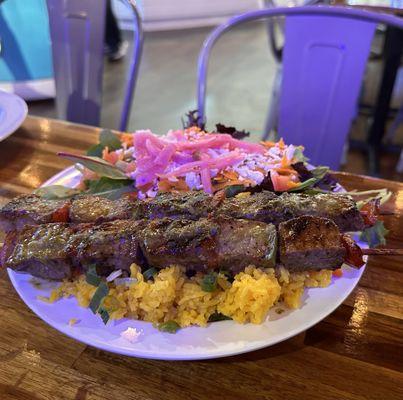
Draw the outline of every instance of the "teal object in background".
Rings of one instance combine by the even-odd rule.
[[[51,97],[54,93],[52,58],[47,8],[45,0],[25,0],[21,1],[7,0],[0,3],[0,86],[14,92],[26,98],[36,98]]]

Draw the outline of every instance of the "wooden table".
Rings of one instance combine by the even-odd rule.
[[[403,399],[403,258],[372,257],[358,287],[344,304],[323,321],[307,331],[278,345],[244,355],[208,361],[186,362],[163,362],[123,357],[94,349],[62,335],[44,323],[27,308],[14,290],[5,271],[0,271],[0,399],[48,400],[61,399],[125,399],[260,399],[386,399]],[[96,141],[98,129],[39,118],[29,117],[16,133],[0,144],[0,204],[18,194],[27,193],[69,164],[55,155],[58,150],[81,152]],[[340,181],[348,188],[371,189],[386,187],[395,193],[385,208],[396,214],[385,217],[386,226],[391,230],[388,240],[389,247],[403,247],[403,184],[394,182],[347,174],[339,174]]]

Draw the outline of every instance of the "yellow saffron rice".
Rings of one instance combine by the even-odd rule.
[[[290,273],[284,268],[262,270],[252,266],[247,267],[244,271],[237,274],[231,284],[224,275],[219,274],[217,280],[217,289],[212,292],[203,291],[201,285],[202,275],[198,274],[190,279],[186,276],[183,269],[177,266],[173,266],[164,269],[154,276],[154,280],[145,281],[139,267],[133,263],[131,267],[131,277],[138,281],[127,285],[117,285],[109,283],[109,294],[104,298],[102,306],[108,311],[111,319],[132,318],[151,322],[157,324],[169,321],[176,321],[180,327],[194,325],[205,326],[213,313],[221,313],[239,323],[249,322],[259,324],[264,321],[270,308],[282,301],[288,308],[299,308],[305,287],[326,287],[331,283],[332,271],[326,270],[297,273]],[[64,281],[58,288],[53,290],[49,298],[41,299],[49,302],[53,302],[61,298],[74,296],[81,307],[88,307],[96,288],[85,281],[86,276],[82,275],[73,281]]]

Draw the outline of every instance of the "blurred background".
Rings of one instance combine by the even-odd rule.
[[[214,27],[233,15],[267,6],[267,2],[256,0],[143,0],[135,2],[143,23],[144,35],[144,47],[127,130],[148,129],[163,135],[167,130],[182,127],[182,119],[188,111],[196,108],[197,59],[204,40]],[[207,128],[212,130],[218,122],[251,132],[251,140],[260,140],[271,101],[278,62],[269,44],[267,22],[253,22],[234,29],[224,35],[213,49],[208,75]],[[15,92],[27,100],[30,114],[54,118],[58,117],[54,99],[55,94],[50,37],[46,0],[25,0],[21,2],[7,0],[1,5],[0,20],[1,41],[14,40],[21,51],[0,60],[0,88]],[[403,180],[403,175],[397,167],[403,140],[403,124],[397,124],[392,133],[387,134],[379,158],[379,171],[370,171],[367,163],[365,145],[382,76],[385,30],[380,27],[374,38],[357,106],[357,113],[351,128],[349,146],[340,169],[358,173],[371,173],[388,179]],[[111,6],[121,33],[121,43],[125,42],[114,60],[106,53],[103,77],[103,90],[100,126],[116,129],[119,125],[119,118],[126,87],[126,75],[132,58],[133,34],[133,14],[126,4],[118,0],[111,0]],[[403,101],[403,70],[399,68],[395,82],[386,127],[387,131],[395,120]],[[276,1],[273,6],[294,6],[299,2]],[[277,34],[281,43],[281,29],[277,29]],[[35,25],[23,21],[38,21]]]

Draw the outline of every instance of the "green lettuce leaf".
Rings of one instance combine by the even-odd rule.
[[[42,198],[47,200],[64,199],[69,198],[80,193],[80,190],[67,187],[60,185],[49,185],[51,186],[47,186],[39,188],[33,191],[34,194],[36,194]]]
[[[378,220],[374,225],[363,230],[360,236],[360,239],[368,244],[370,248],[376,247],[379,245],[384,245],[386,242],[385,237],[389,232],[385,227],[383,221]]]
[[[120,198],[123,195],[127,193],[135,192],[134,181],[129,179],[113,179],[105,177],[102,177],[96,180],[90,180],[86,181],[88,189],[82,194],[88,194],[95,195],[107,198],[111,200],[115,200]]]
[[[61,157],[68,159],[76,163],[82,164],[83,166],[96,173],[102,177],[107,177],[113,179],[127,179],[125,173],[120,170],[115,166],[98,157],[78,155],[67,153],[62,152],[57,154]]]
[[[113,133],[110,129],[104,129],[100,132],[99,139],[99,143],[90,147],[87,152],[87,156],[100,157],[102,156],[102,152],[105,147],[108,147],[109,151],[113,151],[122,148],[122,144],[117,134]]]

